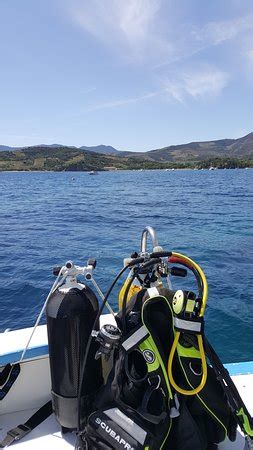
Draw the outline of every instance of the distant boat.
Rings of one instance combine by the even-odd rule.
[[[214,170],[216,169],[212,166],[208,169],[210,170]]]
[[[96,171],[91,171],[90,170],[89,175],[98,175],[98,172]]]

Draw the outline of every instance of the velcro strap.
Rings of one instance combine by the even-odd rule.
[[[195,319],[188,320],[177,318],[179,317],[174,317],[174,326],[176,330],[177,331],[181,331],[189,333],[198,334],[203,334],[204,330],[204,321],[203,317]]]
[[[149,333],[146,327],[144,325],[139,328],[124,341],[122,343],[122,347],[127,351],[128,351],[144,340],[149,334]]]

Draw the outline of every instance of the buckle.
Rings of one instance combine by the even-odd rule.
[[[31,430],[31,428],[26,425],[22,424],[20,424],[15,428],[7,432],[7,435],[10,435],[15,441],[20,439],[30,432]]]
[[[180,406],[180,404],[176,393],[175,392],[173,399],[171,399],[170,404],[171,402],[170,414],[170,418],[173,418],[171,419],[178,417],[180,414],[179,410]]]
[[[154,391],[155,390],[159,388],[161,383],[161,379],[160,375],[154,375],[156,376],[149,377],[148,380],[149,385],[154,387]]]
[[[17,441],[21,439],[27,434],[31,431],[31,428],[26,425],[22,424],[20,424],[20,425],[8,431],[6,436],[4,440],[1,442],[0,447],[0,448],[4,448],[9,446],[10,445],[15,441]]]

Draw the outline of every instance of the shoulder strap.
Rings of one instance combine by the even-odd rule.
[[[159,375],[148,379],[149,385],[144,394],[141,406],[137,408],[137,412],[145,419],[150,422],[154,424],[158,424],[165,420],[167,416],[168,412],[168,408],[166,406],[166,398],[165,394],[163,390],[160,386],[160,379]],[[149,413],[150,406],[154,408],[158,411],[157,414]],[[152,396],[156,396],[153,401],[152,400]]]
[[[18,441],[21,439],[35,428],[47,418],[52,414],[52,402],[50,401],[45,404],[37,411],[23,424],[21,424],[14,428],[8,431],[6,436],[0,444],[0,448],[5,448],[12,444],[14,441]]]
[[[249,437],[249,440],[253,441],[253,420],[242,399],[233,381],[230,376],[228,371],[223,365],[221,361],[208,341],[206,337],[204,338],[205,351],[212,365],[217,377],[217,379],[220,383],[227,397],[229,405],[236,420],[245,435]]]

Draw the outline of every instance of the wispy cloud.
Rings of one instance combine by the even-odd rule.
[[[229,19],[221,21],[210,21],[202,26],[197,26],[190,23],[179,23],[178,26],[170,36],[172,51],[162,60],[155,65],[153,69],[159,69],[175,63],[182,62],[203,53],[216,46],[221,46],[229,43],[234,46],[235,44],[241,48],[244,44],[244,37],[250,35],[253,40],[253,14],[249,14],[235,19]]]
[[[247,15],[242,7],[240,16],[233,8],[221,20],[203,21],[197,22],[194,14],[186,18],[174,5],[174,14],[171,10],[171,2],[163,0],[64,0],[67,7],[68,14],[76,24],[89,34],[114,55],[116,63],[124,61],[136,63],[148,70],[148,76],[153,88],[156,76],[167,80],[165,89],[170,98],[173,98],[182,103],[186,102],[188,98],[200,99],[218,97],[235,74],[235,59],[240,61],[242,73],[247,71],[246,65],[251,66],[253,57],[250,49],[242,58],[242,49],[246,38],[252,42],[253,36],[253,8],[249,8]],[[129,103],[139,101],[142,97],[133,97],[128,99],[114,100],[88,107],[88,111],[117,107]],[[157,89],[158,93],[165,88],[159,85]],[[216,52],[212,51],[214,47],[218,49]],[[247,65],[245,61],[245,55],[247,59]]]
[[[140,96],[123,99],[109,101],[107,102],[102,102],[89,107],[86,110],[86,112],[90,112],[100,110],[113,108],[123,106],[128,104],[132,104],[152,98],[158,95],[158,92],[151,92],[144,95]]]
[[[211,47],[220,45],[237,39],[237,43],[245,35],[253,32],[253,14],[252,10],[239,16],[220,20],[209,21],[201,25],[193,22],[193,16],[183,20],[176,14],[177,10],[174,6],[174,16],[171,12],[170,2],[163,0],[95,0],[90,1],[82,0],[64,0],[69,15],[75,23],[79,25],[84,31],[92,35],[105,46],[120,54],[134,59],[154,61],[155,68],[160,67],[186,59]]]
[[[218,96],[226,86],[229,80],[229,75],[225,72],[219,70],[213,67],[205,67],[198,70],[189,69],[184,71],[180,76],[174,77],[172,75],[164,81],[165,90],[170,97],[183,104],[189,97],[196,98],[212,98]]]
[[[99,0],[88,1],[76,0],[70,2],[67,0],[68,12],[74,22],[80,26],[84,31],[92,35],[104,45],[118,52],[124,58],[130,58],[136,60],[142,60],[148,48],[149,57],[161,52],[171,52],[171,46],[168,41],[159,35],[159,21],[160,17],[159,12],[162,4],[162,0]]]
[[[252,14],[245,16],[234,19],[220,21],[216,21],[208,22],[204,27],[199,29],[195,31],[195,35],[198,40],[202,40],[208,45],[217,45],[222,43],[226,41],[229,41],[250,30],[253,30],[253,16]]]

